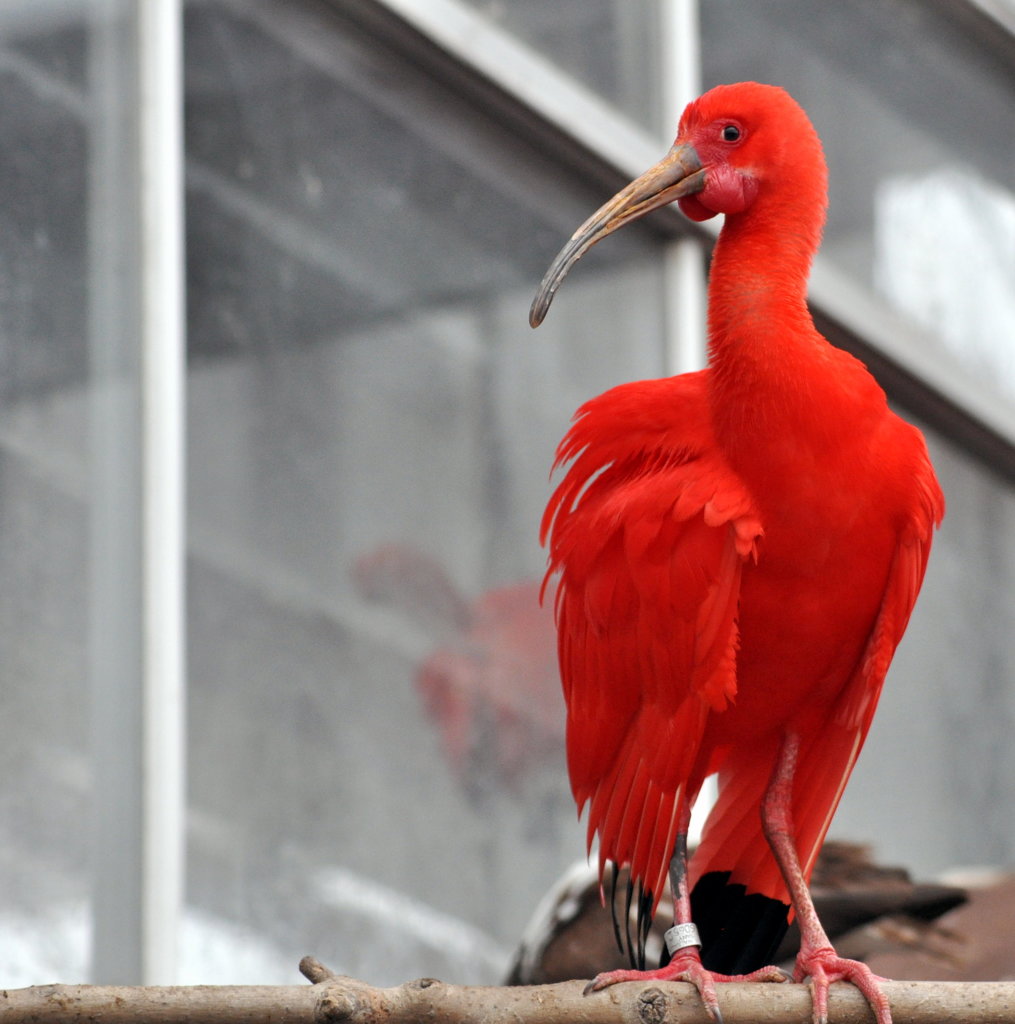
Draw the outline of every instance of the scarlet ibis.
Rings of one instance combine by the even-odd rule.
[[[805,112],[784,90],[755,82],[716,87],[685,108],[674,145],[660,162],[618,193],[578,229],[549,268],[533,303],[529,322],[539,325],[562,278],[589,247],[623,225],[674,199],[693,221],[725,214],[709,272],[708,369],[665,379],[621,384],[582,406],[557,451],[556,466],[569,464],[544,513],[541,538],[549,545],[549,578],[555,574],[558,657],[567,707],[567,753],[571,787],[580,810],[587,805],[589,846],[598,834],[600,873],[607,861],[628,866],[638,889],[644,936],[669,870],[675,905],[670,962],[656,971],[611,971],[593,979],[592,992],[622,980],[679,979],[695,983],[711,1016],[719,1018],[715,981],[778,979],[768,963],[792,913],[802,931],[794,978],[812,981],[814,1021],[826,1021],[829,983],[845,979],[860,987],[881,1024],[892,1018],[880,981],[864,964],[837,956],[815,912],[806,882],[871,722],[884,679],[922,583],[934,530],[944,514],[944,500],[921,433],[889,410],[884,393],[860,361],[829,344],[814,328],[805,289],[827,207],[827,171],[820,141]],[[705,777],[718,773],[719,796],[690,865],[685,852],[689,813]]]

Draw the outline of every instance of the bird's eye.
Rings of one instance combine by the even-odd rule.
[[[739,140],[741,136],[741,132],[740,128],[733,124],[729,124],[724,127],[721,132],[723,140],[727,142],[734,142]]]

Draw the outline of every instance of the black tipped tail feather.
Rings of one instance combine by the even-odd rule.
[[[614,863],[610,862],[611,883],[610,906],[614,936],[621,954],[627,956],[633,969],[646,970],[646,943],[653,921],[652,909],[655,902],[653,893],[639,884],[635,884],[628,873],[626,881],[623,912],[618,911],[617,893],[619,876],[622,870]],[[634,935],[632,936],[632,916],[634,917]],[[623,931],[620,925],[621,916],[624,922]],[[637,913],[631,915],[633,906]]]
[[[729,883],[730,872],[714,871],[700,877],[691,894],[692,918],[698,928],[702,943],[701,956],[706,969],[723,974],[746,974],[773,963],[779,947],[788,929],[789,905],[773,898],[756,893],[747,894],[745,885]]]
[[[721,974],[746,974],[775,962],[777,953],[788,931],[789,905],[778,900],[756,893],[747,894],[744,884],[730,884],[730,872],[713,871],[700,878],[691,893],[692,919],[698,928],[702,943],[701,955],[704,967]],[[631,880],[628,874],[611,863],[609,902],[616,944],[635,970],[646,970],[646,944],[652,922],[653,894]],[[667,965],[671,957],[663,945],[660,967]]]

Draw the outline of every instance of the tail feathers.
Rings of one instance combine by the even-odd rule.
[[[731,751],[719,775],[719,792],[717,801],[708,818],[701,841],[690,862],[690,881],[692,888],[708,873],[725,872],[734,884],[745,885],[750,892],[764,895],[784,903],[789,903],[788,892],[763,833],[761,817],[761,805],[777,755],[781,737],[775,736],[749,748]]]
[[[765,838],[761,818],[761,807],[782,738],[776,734],[767,741],[732,751],[720,772],[718,800],[707,821],[702,841],[690,863],[692,914],[703,939],[702,958],[706,966],[722,973],[746,973],[770,963],[793,915],[788,890]],[[799,753],[791,812],[796,847],[805,881],[809,881],[816,859],[866,733],[867,722],[848,725],[833,720],[812,731]]]
[[[788,928],[790,905],[779,900],[756,893],[748,893],[744,884],[730,883],[730,872],[709,872],[697,881],[691,895],[692,917],[698,927],[702,943],[701,956],[705,968],[724,974],[745,974],[771,964]]]
[[[781,737],[777,736],[763,744],[732,752],[719,774],[719,797],[707,821],[703,837],[690,865],[691,886],[711,872],[727,872],[731,883],[744,886],[748,894],[757,893],[782,903],[789,903],[789,893],[763,832],[760,807],[777,757]],[[797,763],[796,782],[791,811],[796,847],[804,876],[808,880],[864,738],[865,729],[828,725],[817,730],[802,746]]]

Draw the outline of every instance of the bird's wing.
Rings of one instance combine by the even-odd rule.
[[[808,780],[806,795],[800,794],[794,806],[799,854],[805,873],[808,877],[871,724],[889,666],[906,628],[924,578],[934,531],[944,517],[944,498],[926,452],[923,438],[909,427],[919,440],[916,449],[918,460],[909,516],[902,526],[877,617],[858,665],[834,708],[829,727],[802,748],[797,777]]]
[[[568,710],[567,750],[572,787],[580,808],[589,802],[589,840],[599,833],[601,866],[608,860],[630,865],[632,874],[658,900],[664,882],[688,782],[709,710],[723,710],[736,693],[737,606],[743,562],[753,555],[761,527],[748,494],[718,454],[711,439],[701,382],[676,379],[618,387],[584,406],[558,453],[560,461],[574,460],[550,502],[542,525],[549,536],[549,573],[560,573],[556,599],[559,662]]]

